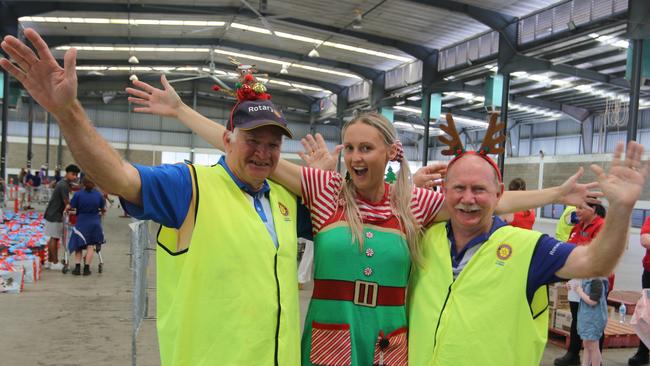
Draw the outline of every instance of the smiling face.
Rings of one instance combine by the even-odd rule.
[[[503,191],[503,184],[498,182],[494,169],[483,158],[472,155],[467,155],[457,160],[448,170],[444,186],[445,194],[445,205],[450,214],[452,226],[455,233],[462,231],[469,234],[480,232],[486,232],[490,229],[494,212]]]
[[[226,149],[226,163],[235,176],[255,190],[257,190],[261,188],[265,179],[269,177],[275,169],[279,161],[282,138],[282,132],[279,128],[271,126],[265,126],[246,131],[237,129],[235,133],[227,132],[224,135],[224,142]]]
[[[386,166],[391,157],[395,155],[395,150],[392,145],[388,145],[380,131],[376,128],[363,122],[350,123],[344,131],[343,142],[344,147],[343,154],[346,167],[357,190],[365,199],[374,202],[378,201],[384,195],[384,177]]]

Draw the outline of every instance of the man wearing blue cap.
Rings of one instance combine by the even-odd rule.
[[[37,54],[13,36],[6,36],[1,46],[17,64],[1,58],[0,65],[21,82],[38,103],[55,116],[71,151],[78,162],[105,190],[121,197],[130,214],[141,219],[150,219],[162,224],[158,242],[162,250],[158,250],[158,328],[162,365],[299,365],[299,323],[296,260],[296,197],[282,187],[267,179],[277,166],[283,135],[291,136],[284,118],[263,92],[257,100],[240,100],[232,112],[227,131],[222,135],[227,155],[211,168],[182,164],[153,167],[134,165],[122,160],[119,155],[96,131],[76,97],[77,85],[75,66],[76,49],[66,52],[63,69],[58,65],[47,45],[35,31],[27,28],[24,33],[36,49]]]

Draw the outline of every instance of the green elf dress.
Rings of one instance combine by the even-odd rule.
[[[407,284],[411,265],[407,243],[399,222],[392,212],[389,198],[391,186],[386,184],[384,197],[378,202],[368,202],[357,196],[357,203],[362,214],[364,242],[363,249],[352,236],[343,211],[344,203],[340,197],[343,181],[340,174],[311,168],[303,168],[302,175],[303,200],[310,210],[314,232],[314,291],[309,306],[302,339],[302,365],[351,366],[381,365],[386,366],[407,366],[407,323],[405,303]],[[412,195],[411,207],[414,215],[421,225],[426,225],[432,221],[441,206],[443,196],[433,191],[415,188]]]

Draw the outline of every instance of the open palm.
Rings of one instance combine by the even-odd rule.
[[[33,45],[36,50],[37,54],[15,37],[11,36],[5,37],[2,43],[2,47],[15,63],[15,65],[6,59],[0,60],[0,65],[23,85],[29,93],[43,108],[56,115],[70,106],[77,98],[76,49],[69,49],[64,56],[64,68],[61,68],[53,56],[44,40],[33,29],[27,28],[24,32],[25,36]]]
[[[625,159],[621,159],[624,145],[620,142],[616,148],[610,169],[607,173],[599,166],[595,164],[591,166],[592,171],[596,174],[600,187],[610,204],[618,204],[628,206],[633,206],[639,198],[643,189],[647,175],[650,170],[649,163],[643,163],[641,159],[644,149],[642,145],[633,141],[628,144]]]
[[[322,135],[317,133],[315,137],[309,134],[304,138],[300,140],[306,152],[298,152],[299,155],[307,165],[307,166],[324,170],[335,170],[339,158],[339,154],[343,146],[339,145],[335,147],[334,151],[330,152]]]
[[[564,182],[560,187],[560,202],[566,205],[576,206],[580,207],[586,203],[599,203],[601,202],[596,198],[604,196],[601,191],[593,191],[599,187],[598,182],[592,182],[585,184],[578,183],[578,180],[583,176],[584,170],[581,166],[578,171]]]
[[[177,110],[182,104],[181,99],[163,74],[160,79],[164,89],[156,88],[144,82],[137,80],[132,84],[139,89],[131,88],[126,88],[127,93],[131,95],[128,99],[130,102],[143,106],[134,108],[134,112],[149,113],[161,116],[177,117]]]

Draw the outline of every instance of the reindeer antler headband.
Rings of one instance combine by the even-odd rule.
[[[449,112],[446,116],[447,125],[443,124],[440,127],[450,138],[443,136],[438,137],[439,141],[450,147],[440,153],[444,155],[456,155],[448,164],[448,169],[453,164],[461,157],[467,154],[477,155],[487,161],[493,168],[497,174],[499,182],[503,182],[499,169],[494,160],[489,157],[488,154],[499,154],[505,152],[503,147],[497,147],[497,144],[502,144],[505,140],[505,134],[500,134],[505,127],[505,123],[501,122],[497,122],[498,117],[498,113],[494,113],[490,114],[488,128],[480,148],[478,151],[466,151],[462,143],[452,116]]]

